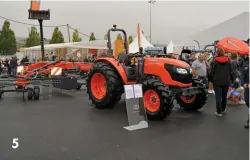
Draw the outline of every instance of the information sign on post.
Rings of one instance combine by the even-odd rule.
[[[146,128],[148,128],[148,124],[145,110],[144,105],[143,99],[143,95],[142,84],[136,84],[134,85],[124,85],[125,94],[126,100],[126,107],[127,111],[128,119],[129,126],[123,127],[126,129],[130,131]]]

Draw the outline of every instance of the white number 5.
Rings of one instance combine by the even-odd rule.
[[[18,148],[19,144],[18,142],[18,138],[14,138],[13,141],[12,149],[13,148],[14,149]]]

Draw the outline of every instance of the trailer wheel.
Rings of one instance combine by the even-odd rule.
[[[28,100],[32,100],[33,98],[33,89],[32,88],[28,88],[27,90],[27,94]]]
[[[206,103],[207,99],[207,94],[205,90],[206,89],[201,89],[202,91],[202,93],[200,93],[191,97],[188,99],[187,99],[184,97],[180,96],[176,96],[176,100],[177,102],[180,106],[181,107],[188,111],[194,111],[198,110],[203,107]]]
[[[154,79],[150,79],[143,82],[143,91],[144,95],[143,97],[144,101],[144,105],[145,107],[148,119],[153,120],[162,120],[166,118],[171,112],[174,106],[173,104],[174,96],[172,92],[158,80]]]
[[[121,98],[121,96],[123,92],[123,85],[119,75],[115,69],[111,66],[108,64],[104,62],[96,62],[92,67],[88,75],[87,82],[86,87],[87,85],[87,92],[89,96],[89,98],[96,107],[96,108],[101,109],[113,107]]]
[[[35,100],[38,100],[40,95],[40,88],[37,86],[35,86],[33,92],[33,96]]]

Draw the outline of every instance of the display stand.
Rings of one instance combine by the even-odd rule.
[[[127,130],[132,131],[145,128],[148,128],[148,124],[145,110],[144,105],[143,99],[143,95],[142,84],[137,84],[133,85],[124,85],[125,94],[126,100],[126,105],[128,120],[129,126],[123,127]]]

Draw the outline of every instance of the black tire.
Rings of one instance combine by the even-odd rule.
[[[32,100],[33,98],[33,89],[32,88],[28,88],[27,91],[27,96],[28,100]]]
[[[120,101],[122,93],[123,93],[123,84],[121,79],[119,75],[115,69],[109,64],[104,62],[96,62],[91,68],[86,81],[88,82],[86,84],[87,88],[87,92],[89,96],[89,98],[96,107],[96,108],[101,109],[113,107],[116,103]],[[105,97],[102,99],[96,99],[93,95],[91,89],[91,80],[92,76],[96,73],[99,73],[103,75],[105,78],[107,87],[107,91]]]
[[[206,104],[207,98],[208,97],[206,92],[205,89],[201,89],[202,93],[197,94],[194,101],[191,103],[186,103],[182,100],[180,96],[176,96],[176,100],[177,102],[180,106],[181,107],[188,111],[194,111],[198,110],[204,106]]]
[[[37,100],[39,99],[40,95],[40,88],[36,86],[35,88],[34,86],[33,95],[34,99]]]
[[[160,107],[158,111],[154,112],[150,112],[147,108],[145,105],[145,107],[148,119],[151,120],[164,120],[171,112],[174,106],[173,102],[174,100],[174,96],[172,92],[167,87],[162,84],[160,80],[153,79],[149,79],[149,80],[144,81],[143,86],[143,93],[144,93],[148,90],[154,90],[158,95],[160,99]]]

